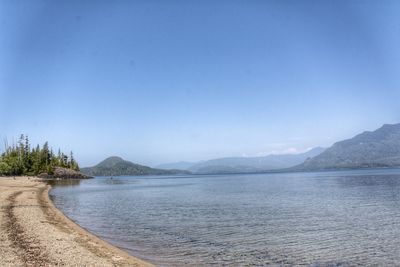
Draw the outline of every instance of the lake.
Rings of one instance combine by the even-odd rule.
[[[136,256],[160,266],[259,266],[272,265],[339,266],[370,265],[389,266],[400,265],[400,169],[381,169],[331,172],[216,175],[121,177],[98,177],[90,180],[64,181],[52,188],[50,195],[56,206],[75,222],[96,235]]]

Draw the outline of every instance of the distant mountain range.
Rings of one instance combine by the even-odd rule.
[[[181,162],[158,165],[157,168],[153,168],[137,164],[124,160],[119,157],[110,157],[95,166],[81,169],[82,173],[92,176],[144,175],[185,174],[191,173],[198,174],[214,174],[255,172],[278,171],[301,171],[328,170],[358,168],[385,167],[400,167],[400,124],[385,124],[380,128],[372,132],[368,131],[360,134],[350,139],[338,142],[326,149],[318,147],[304,153],[297,154],[270,155],[262,157],[231,157],[214,159],[200,162]]]
[[[384,167],[396,167],[400,166],[400,124],[385,124],[380,128],[372,132],[368,131],[362,133],[350,139],[342,141],[336,143],[319,155],[307,160],[303,163],[291,169],[294,170],[321,170],[336,169],[359,168]]]
[[[235,157],[219,158],[196,163],[184,162],[166,164],[157,166],[157,167],[170,168],[175,168],[184,169],[196,174],[207,174],[230,173],[259,172],[282,169],[297,165],[303,162],[307,159],[315,156],[323,152],[325,148],[317,147],[307,152],[298,154],[269,155],[262,157]]]
[[[119,157],[114,156],[108,158],[104,160],[98,164],[92,167],[81,168],[81,172],[87,175],[92,176],[116,176],[129,175],[133,176],[140,175],[156,175],[179,174],[188,174],[188,171],[180,170],[172,170],[158,169],[133,163],[129,161],[124,160]]]
[[[199,163],[200,162],[191,162],[182,161],[178,162],[161,164],[154,167],[156,168],[169,170],[173,169],[188,170],[193,166]]]

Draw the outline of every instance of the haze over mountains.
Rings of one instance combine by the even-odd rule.
[[[162,164],[155,166],[155,168],[163,169],[167,169],[167,170],[171,169],[175,169],[188,170],[193,166],[201,162],[194,162],[181,161],[179,162],[168,163]],[[200,161],[202,162],[204,161]]]
[[[219,158],[196,163],[190,163],[188,162],[165,164],[157,166],[158,167],[168,169],[181,168],[197,174],[206,174],[229,173],[259,172],[282,169],[294,166],[304,162],[308,158],[313,157],[323,152],[324,148],[318,147],[305,152],[306,153],[294,154],[271,155],[260,157],[233,157]]]

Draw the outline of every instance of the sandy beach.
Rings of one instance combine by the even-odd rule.
[[[39,179],[34,177],[11,177],[0,177],[0,266],[127,266],[153,266],[153,265],[136,258],[98,238],[80,227],[70,220],[54,207],[48,195],[50,187]]]

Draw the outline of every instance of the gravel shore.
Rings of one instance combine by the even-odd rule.
[[[0,266],[154,266],[148,263],[133,257],[121,250],[109,244],[86,231],[67,218],[53,205],[48,196],[49,185],[47,185],[38,178],[32,177],[0,177]]]

